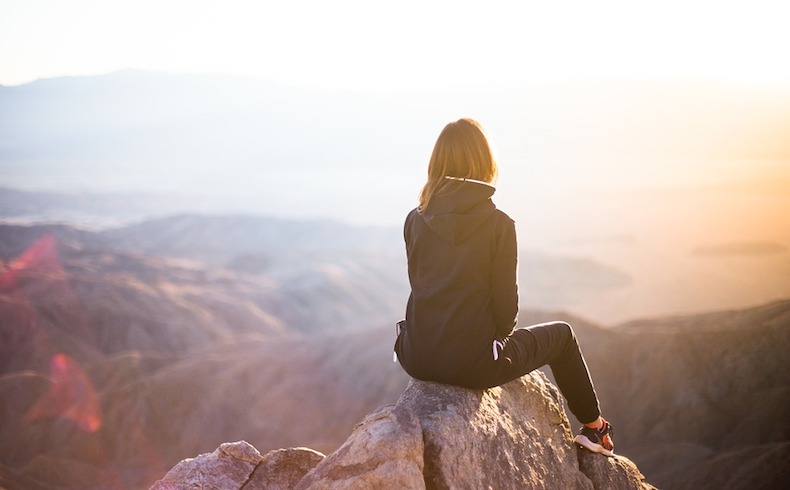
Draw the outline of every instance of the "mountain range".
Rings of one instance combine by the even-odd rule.
[[[720,175],[731,181],[760,174],[766,179],[790,179],[782,163],[790,156],[786,135],[790,130],[790,91],[783,85],[756,87],[691,80],[573,83],[384,93],[306,90],[252,79],[212,75],[180,75],[135,71],[126,71],[99,76],[48,79],[0,89],[0,180],[4,186],[32,190],[178,194],[201,197],[201,205],[221,213],[263,213],[286,217],[330,217],[358,223],[399,221],[417,195],[434,140],[445,123],[466,116],[478,118],[491,132],[502,157],[503,183],[512,182],[510,201],[516,203],[548,186],[615,186],[715,181]]]
[[[159,478],[179,460],[212,450],[225,441],[246,439],[262,451],[305,445],[327,453],[337,448],[366,414],[397,399],[409,379],[392,360],[393,319],[400,318],[405,284],[385,268],[402,246],[388,231],[325,222],[325,227],[263,218],[184,215],[100,231],[88,231],[64,225],[0,225],[0,421],[0,487],[11,489],[84,488],[143,488]],[[783,300],[750,308],[695,315],[659,317],[603,327],[566,313],[527,309],[519,316],[522,325],[560,318],[574,324],[596,384],[605,414],[616,428],[617,451],[634,460],[650,482],[661,488],[759,488],[763,484],[789,481],[790,429],[782,412],[790,393],[788,362],[784,352],[790,331],[790,302]]]

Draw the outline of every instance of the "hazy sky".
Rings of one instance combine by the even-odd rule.
[[[370,90],[480,86],[485,97],[476,102],[466,94],[443,103],[429,91],[391,96],[391,101],[411,101],[410,109],[362,104],[358,110],[338,113],[332,142],[316,122],[303,119],[293,137],[306,138],[302,160],[340,180],[316,193],[347,196],[348,206],[356,209],[361,181],[369,195],[387,204],[398,219],[416,197],[433,142],[445,121],[466,115],[481,119],[499,144],[503,178],[497,191],[503,202],[519,203],[527,189],[622,187],[639,185],[704,184],[787,176],[786,97],[774,103],[762,82],[777,82],[785,95],[790,84],[790,28],[790,1],[585,1],[571,2],[402,0],[389,2],[366,0],[291,1],[215,0],[0,0],[0,85],[14,85],[52,76],[101,74],[130,68],[179,73],[220,73],[252,76],[278,83],[327,89]],[[54,186],[107,191],[181,189],[198,192],[225,186],[234,197],[244,188],[257,201],[270,176],[262,167],[276,160],[278,139],[257,138],[255,120],[268,114],[245,102],[239,104],[253,111],[248,126],[206,127],[215,152],[203,158],[197,170],[181,176],[183,168],[193,168],[192,154],[157,154],[156,139],[149,134],[131,147],[136,150],[150,142],[150,155],[119,150],[117,154],[102,154],[101,172],[89,168],[92,144],[105,128],[99,125],[62,141],[73,142],[73,163],[55,147],[47,149],[53,160],[10,158],[0,162],[0,184],[41,190]],[[622,92],[618,79],[678,79],[702,90],[661,92],[656,100]],[[356,168],[370,168],[370,175],[355,173],[353,180],[334,171],[339,161],[350,158],[347,147],[355,147]],[[296,172],[279,178],[282,190],[292,199],[306,200],[309,194],[293,192],[307,177]],[[542,84],[523,100],[508,96],[512,90],[490,90],[489,84]],[[250,145],[228,145],[240,135],[252,134]],[[388,130],[403,140],[394,151],[388,144]],[[153,133],[168,122],[143,119]],[[81,114],[89,125],[101,120],[95,111]],[[7,144],[24,154],[42,147]],[[745,94],[720,87],[745,83]],[[192,135],[187,121],[173,134]],[[128,139],[139,133],[119,131],[115,136]],[[131,128],[137,120],[131,116],[119,128]],[[313,114],[303,107],[295,115]]]
[[[401,0],[386,2],[364,0],[296,1],[226,0],[0,0],[0,84],[15,85],[36,79],[65,75],[91,75],[129,68],[196,73],[214,72],[251,75],[278,82],[326,88],[381,89],[494,83],[537,82],[591,78],[699,77],[747,82],[790,80],[790,63],[786,63],[790,40],[790,1],[625,1],[569,2]]]

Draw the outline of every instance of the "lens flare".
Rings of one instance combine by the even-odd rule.
[[[67,354],[58,351],[36,314],[36,305],[43,301],[58,305],[58,314],[61,320],[77,331],[84,333],[83,337],[90,342],[90,337],[86,325],[86,319],[77,297],[72,290],[59,258],[57,242],[53,235],[49,234],[37,240],[15,259],[9,262],[0,275],[0,294],[12,299],[13,312],[27,319],[25,323],[33,330],[25,333],[32,339],[30,361],[39,356],[49,360],[49,388],[25,413],[23,419],[28,422],[51,418],[60,418],[70,421],[83,431],[92,433],[98,431],[102,424],[100,403],[97,394],[91,381],[79,363]],[[25,332],[20,332],[18,336],[24,337]]]
[[[100,407],[97,394],[87,375],[78,363],[65,354],[58,353],[50,360],[50,388],[26,413],[24,419],[29,422],[46,418],[60,418],[71,421],[82,430],[89,432],[95,432],[99,430],[102,424]]]

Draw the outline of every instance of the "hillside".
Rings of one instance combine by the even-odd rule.
[[[784,300],[749,309],[640,320],[604,329],[569,315],[541,313],[530,319],[536,321],[562,317],[575,326],[606,415],[617,426],[616,439],[618,450],[632,459],[657,487],[671,489],[728,488],[780,488],[790,482],[790,424],[784,410],[790,400],[790,363],[784,349],[790,344],[790,301]]]
[[[188,290],[197,292],[204,277],[214,284],[215,296],[223,294],[217,289],[224,289],[227,296],[243,298],[292,330],[308,332],[360,329],[389,324],[402,315],[408,291],[401,227],[354,226],[330,220],[290,220],[261,216],[179,214],[88,232],[70,225],[0,225],[0,256],[10,261],[43,236],[50,234],[57,240],[66,268],[92,268],[100,275],[106,271],[102,261],[114,261],[113,271],[135,276],[159,267],[173,284],[181,280],[193,281]],[[630,286],[633,280],[627,273],[592,259],[522,250],[519,282],[523,287],[522,299],[525,304],[543,309],[585,301],[589,302],[608,293],[617,293]],[[187,270],[193,271],[191,279],[186,279]],[[28,201],[36,199],[23,193]]]
[[[334,258],[314,250],[315,261],[275,262],[263,274],[211,265],[211,260],[125,251],[109,237],[61,225],[0,226],[0,411],[5,415],[0,426],[0,438],[8,442],[0,453],[0,486],[11,488],[81,488],[98,484],[112,488],[134,488],[153,479],[188,452],[202,450],[241,430],[263,447],[297,444],[301,438],[320,448],[328,448],[347,433],[349,427],[384,398],[396,398],[406,379],[391,362],[390,329],[378,328],[363,312],[389,295],[351,283],[340,266],[324,275],[310,273],[312,267]],[[377,364],[371,357],[382,359],[394,379],[388,385],[359,373],[351,378],[344,369]],[[234,412],[239,420],[260,416],[255,427],[243,428],[234,421],[217,425],[214,414]],[[308,277],[310,281],[276,277],[270,268]],[[365,334],[330,337],[335,331],[359,329],[362,325],[369,331]],[[330,383],[322,376],[336,371],[332,379],[349,381],[344,398],[334,396],[344,390],[342,382]],[[321,338],[305,338],[304,329],[324,332]],[[300,413],[306,417],[296,425],[287,418]],[[336,414],[327,425],[324,409]],[[375,379],[380,372],[358,368]],[[298,254],[296,246],[280,252]]]
[[[683,317],[673,317],[623,324],[608,332],[610,338],[596,344],[600,376],[606,381],[600,389],[616,416],[622,420],[620,438],[637,462],[651,469],[651,475],[660,487],[692,489],[719,484],[721,488],[780,488],[790,481],[790,425],[785,408],[790,402],[790,360],[784,351],[790,343],[790,301],[779,301],[756,308]],[[626,371],[599,361],[615,351],[626,358]]]
[[[172,308],[175,303],[186,307],[185,320],[207,308],[233,315],[241,314],[267,318],[252,320],[261,324],[253,330],[287,326],[290,331],[312,331],[366,328],[391,323],[393,318],[402,314],[402,299],[405,295],[405,279],[398,265],[403,261],[400,243],[391,237],[398,234],[390,230],[358,228],[338,223],[288,221],[263,218],[225,217],[217,218],[183,215],[125,227],[89,232],[64,225],[0,225],[0,256],[10,262],[43,237],[52,236],[51,246],[59,250],[66,273],[74,277],[76,288],[86,288],[86,303],[107,303],[102,297],[116,287],[145,291],[158,298],[174,296],[161,304]],[[250,324],[248,319],[239,318],[230,329],[245,330]],[[140,304],[145,315],[166,316]],[[97,280],[103,286],[89,293],[92,280]],[[205,315],[199,324],[218,323]]]

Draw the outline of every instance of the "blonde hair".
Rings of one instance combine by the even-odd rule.
[[[463,118],[447,124],[436,141],[430,160],[428,168],[428,180],[420,192],[418,211],[422,213],[436,194],[450,181],[446,177],[475,180],[491,184],[496,180],[498,173],[497,163],[488,137],[485,131],[477,121],[467,118]]]

